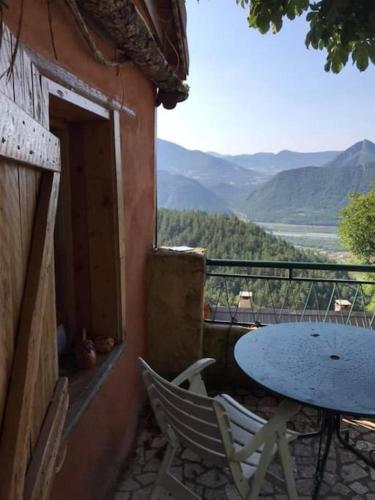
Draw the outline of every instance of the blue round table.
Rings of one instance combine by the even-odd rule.
[[[374,467],[374,462],[361,454],[353,447],[344,441],[340,433],[340,418],[342,414],[360,417],[375,417],[375,331],[354,326],[326,323],[300,323],[285,323],[263,327],[242,336],[235,345],[234,355],[237,363],[250,379],[273,393],[323,410],[324,414],[321,435],[326,434],[326,442],[318,461],[315,485],[314,498],[317,498],[333,433],[335,433],[341,442],[369,465]]]

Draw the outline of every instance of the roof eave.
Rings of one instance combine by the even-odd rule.
[[[189,88],[176,73],[167,60],[144,20],[131,0],[78,0],[78,5],[95,21],[121,52],[134,62],[148,79],[152,81],[158,88],[156,102],[157,106],[161,104],[167,109],[173,109],[178,102],[182,102],[188,98]]]

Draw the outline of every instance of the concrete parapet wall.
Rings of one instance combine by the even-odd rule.
[[[147,284],[148,290],[147,313],[147,360],[156,371],[166,376],[171,376],[182,371],[190,364],[202,357],[202,319],[206,258],[202,249],[192,249],[182,252],[164,248],[158,248],[149,253],[147,267]]]

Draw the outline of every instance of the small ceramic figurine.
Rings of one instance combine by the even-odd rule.
[[[94,342],[95,348],[98,353],[107,353],[111,351],[114,346],[115,343],[114,338],[105,336],[99,336],[94,338]]]
[[[94,343],[92,340],[88,339],[87,340],[86,329],[82,329],[82,340],[76,345],[75,350],[75,356],[77,364],[80,368],[87,369],[91,368],[96,365],[96,353]]]

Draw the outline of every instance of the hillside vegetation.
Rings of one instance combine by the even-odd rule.
[[[211,215],[198,211],[181,211],[161,209],[158,212],[158,245],[173,246],[185,245],[192,247],[202,247],[206,249],[208,257],[213,258],[256,260],[280,260],[321,262],[326,261],[323,257],[312,251],[297,249],[282,239],[268,234],[260,227],[255,224],[241,221],[234,215]]]
[[[251,220],[267,222],[278,222],[298,224],[337,224],[339,217],[338,211],[348,203],[348,192],[367,192],[371,186],[371,182],[375,177],[375,163],[364,166],[358,166],[354,168],[350,166],[340,167],[309,167],[281,172],[269,181],[257,191],[250,194],[243,208],[247,215]]]
[[[211,214],[232,213],[225,201],[213,192],[198,182],[181,175],[175,175],[163,170],[160,170],[157,177],[158,203],[160,207],[169,208],[179,210],[200,210]]]
[[[158,246],[177,246],[186,245],[192,247],[202,247],[206,249],[208,258],[218,258],[252,260],[328,262],[326,258],[312,251],[297,249],[283,239],[272,236],[255,224],[243,222],[233,215],[210,215],[202,212],[186,211],[176,211],[161,209],[158,213]],[[263,307],[291,307],[302,308],[308,293],[308,283],[296,283],[291,286],[288,281],[244,280],[235,279],[223,281],[222,279],[210,278],[207,283],[206,294],[213,303],[228,301],[235,305],[240,289],[249,289],[253,291],[256,302]],[[316,295],[312,298],[315,302],[310,304],[311,308],[325,308],[333,287],[321,283],[316,290]],[[236,269],[235,273],[260,273],[270,275],[286,274],[270,269],[246,269]],[[351,293],[348,289],[343,287],[342,292],[346,298],[350,298]],[[310,272],[308,276],[324,276],[321,272]],[[345,274],[341,273],[340,277],[347,278]],[[221,272],[230,270],[221,268]]]

